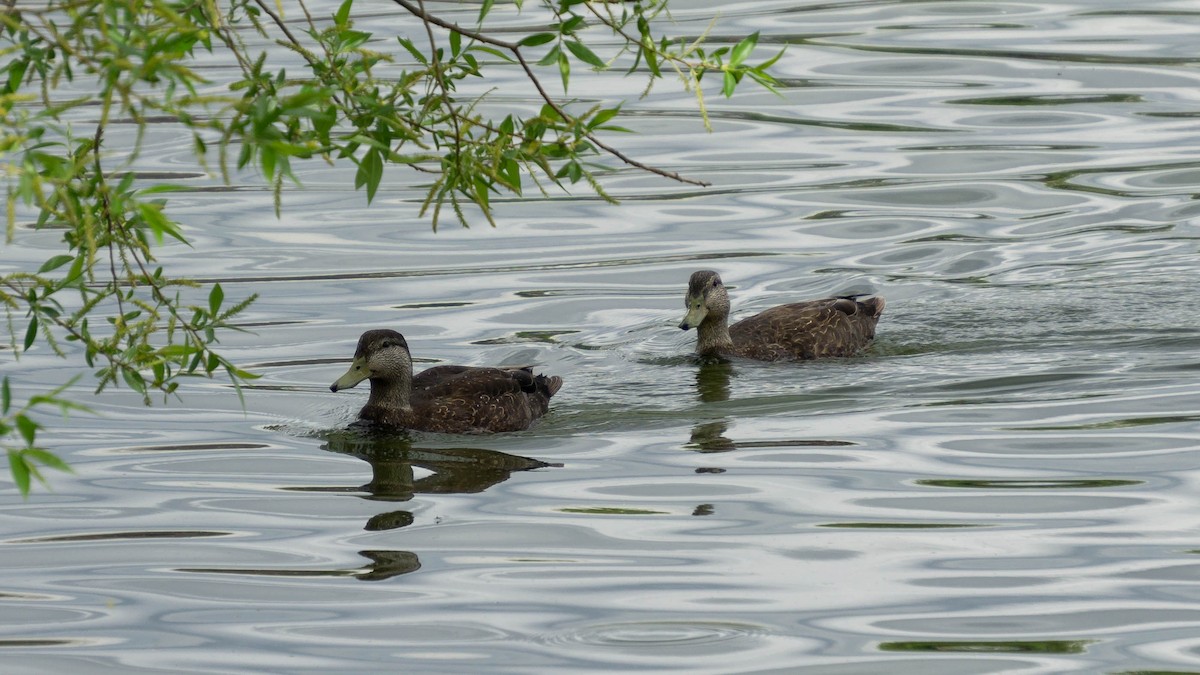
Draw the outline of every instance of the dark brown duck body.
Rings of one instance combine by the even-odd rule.
[[[384,426],[442,433],[486,433],[523,430],[547,412],[550,399],[562,385],[561,377],[534,374],[530,368],[494,368],[459,366],[436,366],[413,377],[410,352],[401,333],[385,329],[366,331],[360,338],[351,369],[331,386],[332,391],[353,387],[365,379],[370,379],[371,392],[367,403],[359,413],[359,418]]]
[[[777,306],[728,326],[729,304],[728,295],[718,274],[707,269],[693,273],[685,303],[688,310],[679,327],[685,330],[696,327],[698,334],[697,353],[703,356],[734,356],[766,361],[803,360],[835,356],[851,356],[865,348],[874,337],[876,326],[885,304],[881,296],[860,299],[849,297],[828,298]]]

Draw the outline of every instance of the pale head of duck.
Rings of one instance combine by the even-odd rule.
[[[686,313],[679,326],[684,331],[698,327],[708,319],[720,323],[725,321],[729,312],[729,298],[725,287],[718,273],[711,270],[701,270],[693,273],[689,280],[689,285],[685,300]]]
[[[377,385],[384,389],[398,384],[405,388],[411,387],[412,371],[411,353],[405,339],[399,332],[388,329],[373,329],[363,333],[359,339],[353,361],[348,371],[331,385],[330,389],[335,392],[344,389],[352,388],[364,380],[371,379],[373,392]]]

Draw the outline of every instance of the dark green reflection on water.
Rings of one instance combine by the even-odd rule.
[[[1137,670],[1133,671],[1120,671],[1113,674],[1114,675],[1200,675],[1200,671],[1177,671],[1173,670],[1169,671],[1165,670]]]
[[[1044,479],[1022,480],[1013,479],[999,480],[971,479],[921,479],[914,482],[918,485],[953,488],[1020,489],[1101,488],[1140,485],[1145,481],[1118,479]]]
[[[1145,101],[1144,97],[1133,94],[1104,94],[1100,95],[1084,94],[1076,95],[1035,95],[967,98],[948,100],[947,103],[956,104],[1009,106],[1033,106],[1064,105],[1084,103],[1140,103]]]
[[[524,343],[559,343],[558,336],[578,333],[578,330],[561,330],[557,331],[547,330],[537,331],[518,331],[508,336],[478,340],[471,343],[477,345],[490,345]]]
[[[594,515],[670,515],[670,512],[644,509],[639,509],[616,507],[565,507],[556,510],[565,513],[583,514]]]
[[[962,652],[1068,654],[1078,654],[1086,652],[1086,646],[1095,641],[1089,640],[1050,640],[1046,641],[921,641],[887,642],[879,644],[879,649],[885,651],[928,652]]]
[[[888,522],[845,522],[841,523],[831,523],[819,524],[818,527],[837,528],[874,529],[942,529],[984,527],[980,524],[936,523],[910,523]]]
[[[1054,425],[1019,427],[1010,427],[1006,430],[1021,431],[1066,431],[1114,429],[1167,424],[1186,423],[1200,421],[1200,415],[1180,415],[1172,416],[1137,417],[1074,425]]]

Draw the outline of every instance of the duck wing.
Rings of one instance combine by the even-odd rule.
[[[561,378],[534,374],[531,368],[489,368],[450,365],[427,369],[414,377],[412,400],[416,421],[414,426],[420,430],[451,433],[514,431],[524,429],[548,410],[549,399],[562,386]]]
[[[798,360],[834,356],[851,356],[867,346],[874,337],[875,327],[883,310],[884,300],[877,296],[860,300],[856,297],[836,297],[777,306],[733,324],[729,329],[737,355],[760,360]]]

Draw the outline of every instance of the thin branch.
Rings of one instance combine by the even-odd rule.
[[[260,9],[270,17],[276,25],[287,37],[293,43],[299,45],[298,40],[292,34],[281,17],[276,14],[271,7],[266,4],[263,0],[255,0]]]
[[[441,98],[445,107],[448,111],[455,131],[454,142],[454,148],[456,160],[461,162],[461,155],[462,133],[458,118],[453,107],[453,100],[445,80],[440,59],[438,55],[438,50],[430,22],[426,20],[423,23],[430,43],[432,68],[434,76],[442,92]],[[424,0],[418,0],[420,10],[423,17],[429,16],[424,9]]]
[[[422,7],[415,5],[408,0],[392,0],[397,4],[427,24],[434,24],[480,42],[509,50],[514,55],[541,98],[565,121],[575,120],[546,91],[532,68],[521,53],[520,45],[490,37],[481,33],[469,30],[425,12]],[[704,187],[711,186],[709,182],[684,177],[677,173],[661,169],[639,162],[600,140],[590,131],[583,134],[586,138],[610,155],[635,168],[680,182]]]
[[[104,124],[97,124],[92,150],[100,204],[100,214],[105,223],[109,239],[107,244],[112,282],[118,306],[118,310],[121,317],[126,315],[116,264],[115,246],[118,239],[115,229],[115,219],[112,214],[110,197],[101,164],[100,151],[103,138]]]

